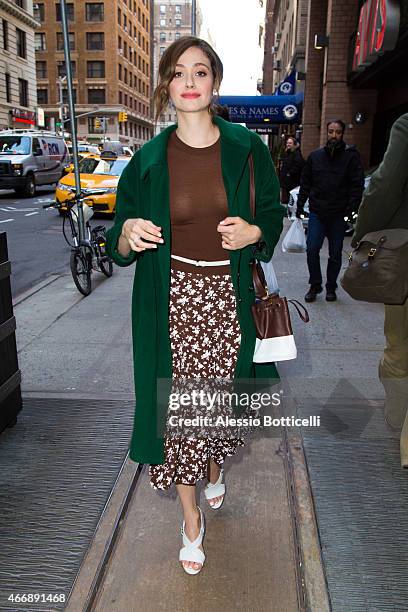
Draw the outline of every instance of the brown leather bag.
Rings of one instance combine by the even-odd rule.
[[[296,358],[297,354],[288,305],[290,303],[295,307],[301,319],[305,322],[309,322],[309,316],[305,307],[295,299],[288,300],[276,293],[268,294],[264,273],[259,262],[254,261],[252,265],[252,272],[256,301],[252,306],[252,313],[256,329],[257,336],[253,362],[260,363],[289,360]],[[249,158],[250,180],[250,207],[253,218],[255,218],[255,186],[252,154]]]

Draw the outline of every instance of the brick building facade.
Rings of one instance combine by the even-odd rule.
[[[0,129],[7,128],[26,128],[35,127],[36,121],[37,98],[35,72],[34,31],[39,25],[33,17],[33,0],[3,0],[0,4],[0,18],[1,22],[0,35]]]
[[[76,114],[93,113],[78,119],[78,138],[93,141],[100,141],[105,137],[138,148],[151,138],[153,129],[151,99],[152,92],[151,71],[152,44],[151,35],[151,0],[109,0],[93,2],[77,0],[67,3],[67,11],[71,51],[73,82],[76,104]],[[42,27],[35,33],[36,43],[37,91],[39,103],[45,110],[48,128],[52,130],[60,116],[61,96],[64,107],[67,102],[67,93],[64,80],[65,68],[61,22],[60,4],[52,0],[44,0],[36,4],[35,14]],[[125,123],[118,123],[119,111],[125,111],[129,120]],[[97,120],[106,119],[99,128]]]
[[[405,68],[408,57],[408,0],[384,0],[383,4],[371,0],[306,0],[298,13],[300,42],[304,45],[304,62],[305,80],[302,125],[302,151],[305,156],[326,142],[326,123],[335,118],[341,118],[346,124],[346,142],[357,145],[366,168],[379,162],[384,152],[392,122],[401,114],[408,111],[408,72]],[[281,4],[281,0],[268,0],[267,14],[266,53],[270,53],[269,59],[265,62],[264,83],[269,83],[269,90],[264,88],[264,93],[272,93],[277,82],[282,81],[294,64],[287,52],[291,45],[282,45],[282,40],[291,41],[291,24],[295,15],[294,8],[297,3],[293,0]],[[367,46],[377,35],[379,49],[370,52],[357,68],[353,62],[359,30],[364,29],[362,43]],[[359,24],[359,19],[362,9],[370,17]],[[387,36],[382,38],[382,27]],[[386,11],[388,19],[380,11]]]

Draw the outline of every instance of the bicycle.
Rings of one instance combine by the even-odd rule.
[[[82,295],[87,296],[91,293],[92,289],[91,277],[92,271],[100,271],[107,277],[111,277],[113,273],[113,261],[106,253],[105,249],[106,241],[106,230],[105,226],[101,225],[91,228],[89,221],[93,214],[92,207],[86,205],[86,201],[89,197],[101,193],[98,191],[87,190],[86,194],[82,192],[79,196],[75,195],[64,202],[67,212],[63,217],[63,234],[66,241],[71,248],[70,263],[71,272],[75,285]],[[80,245],[78,229],[78,209],[77,204],[80,200],[83,204],[85,227],[85,238]],[[59,211],[62,207],[61,203],[57,201],[50,201],[43,205],[43,209],[53,208]],[[65,224],[67,218],[69,220],[72,237],[72,243],[68,238],[65,231]]]

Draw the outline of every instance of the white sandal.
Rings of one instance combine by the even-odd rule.
[[[195,569],[181,565],[187,574],[193,575],[198,574],[203,567],[205,559],[205,555],[203,551],[198,548],[202,543],[205,530],[204,517],[200,508],[197,505],[200,515],[200,522],[201,520],[199,536],[192,542],[189,540],[185,533],[185,520],[183,523],[181,530],[181,534],[183,538],[183,548],[181,548],[179,555],[179,561],[187,561],[201,564],[201,568]]]
[[[213,505],[209,504],[211,508],[216,509],[220,508],[224,500],[225,496],[226,488],[224,483],[222,483],[223,475],[224,470],[221,468],[219,477],[216,483],[208,483],[204,490],[205,496],[208,502],[212,499],[220,496],[224,496],[217,503]]]

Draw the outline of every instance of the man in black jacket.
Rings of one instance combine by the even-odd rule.
[[[339,119],[327,123],[328,140],[325,146],[312,152],[309,156],[302,173],[297,204],[297,217],[302,217],[305,201],[309,198],[309,215],[307,245],[307,260],[310,276],[309,280],[310,288],[305,297],[306,302],[314,302],[317,294],[322,292],[322,277],[320,263],[320,251],[326,236],[329,244],[329,258],[327,268],[326,301],[335,301],[338,275],[341,269],[343,240],[346,224],[345,219],[358,210],[364,188],[364,173],[359,153],[354,146],[347,146],[344,140],[345,123]]]
[[[294,136],[288,136],[286,140],[286,145],[285,156],[282,158],[280,172],[280,182],[282,194],[281,197],[281,201],[283,204],[287,204],[289,200],[289,194],[291,190],[300,185],[301,174],[305,164],[305,161],[301,153],[299,144],[297,140]]]

